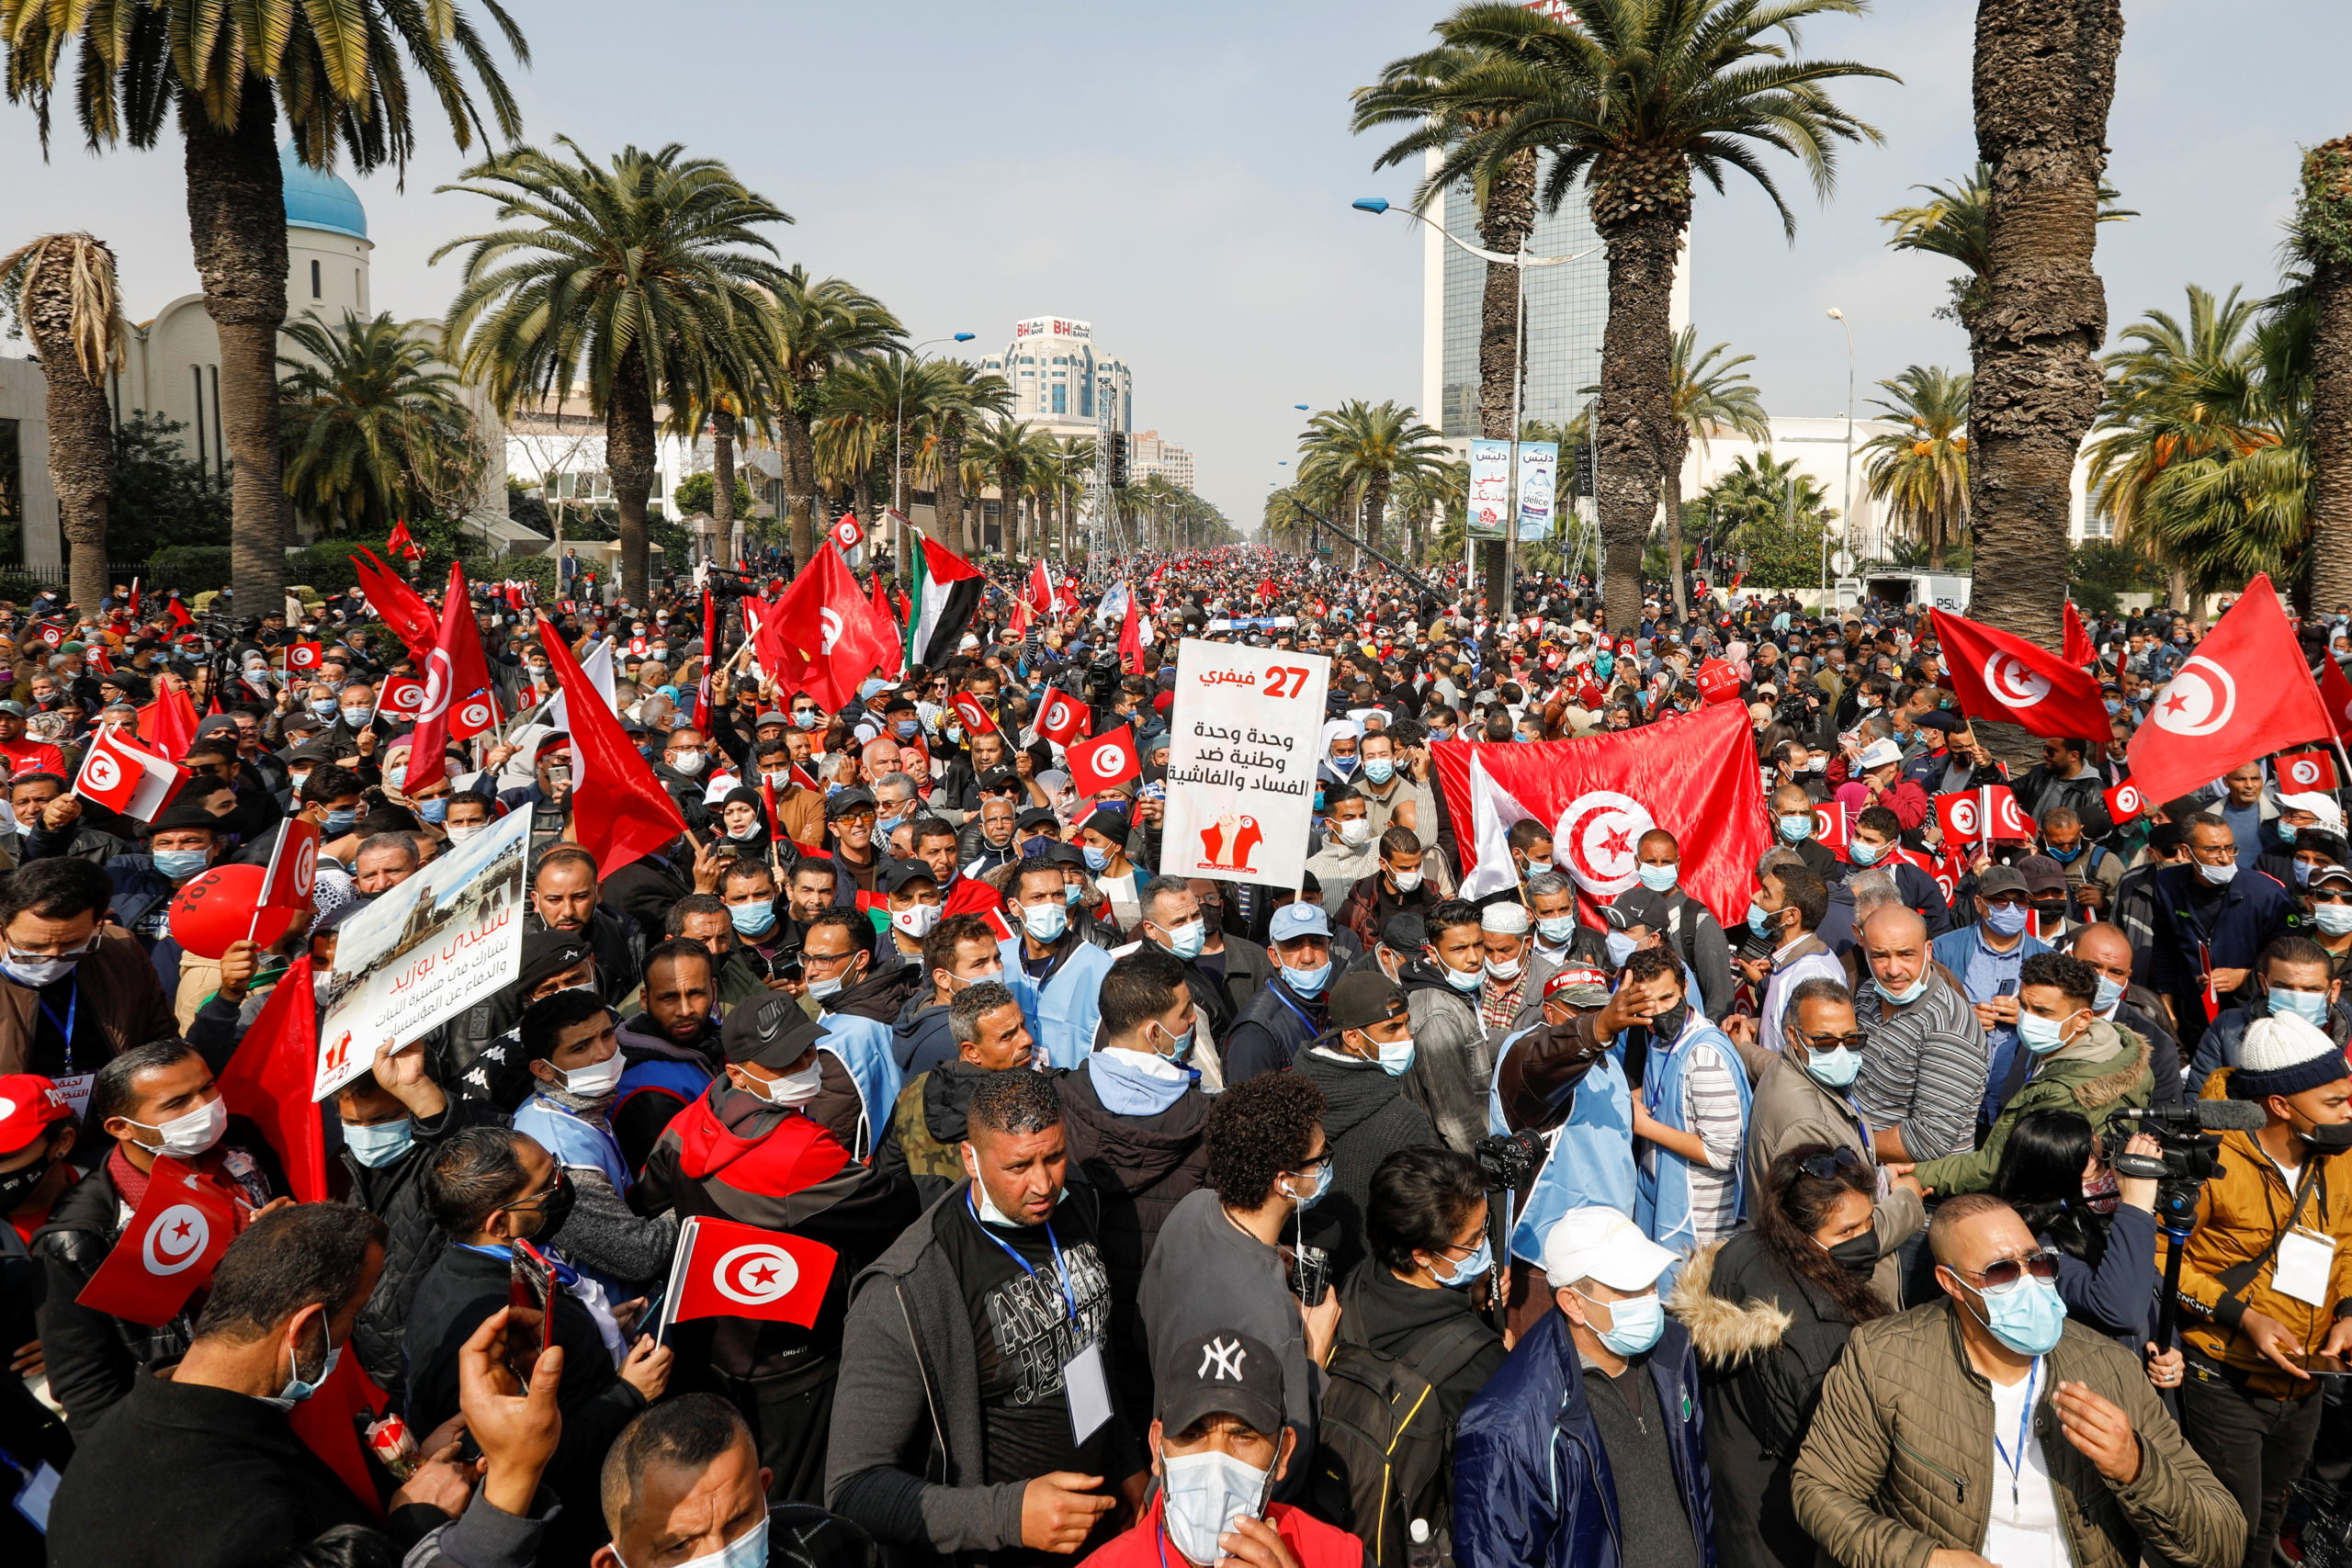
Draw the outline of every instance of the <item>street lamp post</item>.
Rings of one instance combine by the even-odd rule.
[[[894,468],[893,510],[902,521],[900,536],[897,541],[900,560],[904,559],[906,546],[905,532],[911,525],[907,497],[908,468],[903,448],[904,427],[903,410],[906,373],[904,368],[899,378],[893,455]],[[919,343],[907,351],[910,367],[922,348],[947,342],[964,343],[975,340],[975,333],[963,332]]]
[[[1485,261],[1514,267],[1515,318],[1508,504],[1504,537],[1505,567],[1502,603],[1494,615],[1498,625],[1515,617],[1515,550],[1519,523],[1518,463],[1527,337],[1525,284],[1527,268],[1566,264],[1593,254],[1600,245],[1566,256],[1535,256],[1526,251],[1524,238],[1516,254],[1507,254],[1469,244],[1417,210],[1393,207],[1384,198],[1371,197],[1354,199],[1352,208],[1377,215],[1396,210],[1429,227],[1458,249]],[[1464,599],[1468,600],[1475,577],[1475,546],[1470,538],[1466,513],[1464,520],[1465,576]],[[1599,510],[1596,487],[1596,524]]]
[[[1832,306],[1826,311],[1828,317],[1838,321],[1844,329],[1849,353],[1849,385],[1846,409],[1843,536],[1845,544],[1850,548],[1854,541],[1856,508],[1853,483],[1853,437],[1855,386],[1855,354],[1850,322],[1839,307]]]

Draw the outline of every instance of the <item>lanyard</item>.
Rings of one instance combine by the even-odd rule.
[[[78,1011],[78,976],[72,982],[67,1013],[62,1023],[44,998],[35,997],[41,1010],[52,1026],[60,1029],[63,1040],[64,1071],[71,1076],[74,1070],[73,1053],[74,1032]]]
[[[2030,1370],[2017,1438],[2017,1450],[2014,1458],[2002,1447],[1998,1432],[1993,1434],[1996,1453],[2009,1471],[2012,1483],[2012,1509],[2019,1506],[2019,1478],[2029,1439],[2037,1383],[2042,1358],[2036,1356]]]
[[[1280,987],[1272,986],[1268,987],[1275,998],[1297,1016],[1301,1021],[1306,1024],[1311,1033],[1320,1033],[1320,1028],[1310,1015],[1292,998],[1286,983]]]
[[[1051,1249],[1070,1322],[1076,1326],[1079,1323],[1079,1314],[1067,1267],[1049,1222],[1044,1227]],[[1038,1271],[1012,1247],[991,1231],[978,1214],[976,1201],[967,1188],[967,1207],[980,1233],[997,1246],[1034,1280]]]

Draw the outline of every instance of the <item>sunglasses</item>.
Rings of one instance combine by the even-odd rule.
[[[2352,892],[2331,891],[2313,888],[2309,894],[2312,903],[2352,903]]]
[[[2044,1280],[2054,1280],[2058,1271],[2058,1254],[2046,1250],[2038,1250],[2022,1258],[1997,1259],[1979,1272],[1952,1266],[1953,1272],[1979,1281],[1981,1291],[1996,1292],[2015,1287],[2027,1275]]]
[[[1800,1029],[1798,1032],[1809,1049],[1825,1052],[1843,1047],[1859,1052],[1865,1046],[1866,1037],[1860,1030],[1841,1034],[1821,1033],[1810,1033]]]
[[[1862,1157],[1850,1148],[1840,1146],[1828,1153],[1811,1156],[1798,1163],[1797,1168],[1802,1174],[1818,1180],[1833,1180],[1839,1172],[1854,1169],[1862,1165]]]
[[[2026,907],[2030,905],[2031,900],[2022,894],[2001,893],[1997,894],[1985,894],[1978,896],[1988,908]]]

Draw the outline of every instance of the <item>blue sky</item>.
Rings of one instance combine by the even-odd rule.
[[[1350,211],[1356,195],[1405,196],[1409,181],[1369,170],[1377,143],[1346,132],[1347,92],[1423,42],[1439,7],[1414,0],[1008,0],[988,6],[906,0],[897,6],[514,0],[535,64],[513,74],[533,140],[567,132],[594,151],[673,141],[723,160],[798,220],[775,235],[785,258],[854,279],[896,309],[918,338],[969,329],[993,349],[1020,317],[1051,312],[1092,321],[1099,344],[1134,367],[1137,421],[1194,451],[1202,492],[1248,527],[1295,441],[1298,403],[1419,395],[1419,251],[1404,222]],[[1949,267],[1885,250],[1876,215],[1905,201],[1907,186],[1962,175],[1973,156],[1968,58],[1973,7],[1957,0],[1882,0],[1871,15],[1809,28],[1805,52],[1881,64],[1905,81],[1849,85],[1842,100],[1885,133],[1885,144],[1846,151],[1837,196],[1819,204],[1792,165],[1784,181],[1801,224],[1792,246],[1759,194],[1702,195],[1692,232],[1693,317],[1702,337],[1758,355],[1751,368],[1772,412],[1826,415],[1845,408],[1846,355],[1829,304],[1852,318],[1862,388],[1913,363],[1965,364],[1962,334],[1934,317]],[[2177,310],[2185,283],[2268,289],[2300,147],[2352,130],[2339,65],[2352,51],[2352,8],[2306,0],[2236,0],[2222,10],[2180,0],[2131,0],[2111,140],[2111,178],[2142,218],[2103,228],[2098,257],[2116,328],[2153,307]],[[177,149],[87,157],[69,128],[44,165],[27,111],[0,106],[6,249],[40,231],[85,227],[116,243],[134,316],[194,288]],[[402,192],[388,174],[356,182],[370,214],[377,304],[404,315],[438,315],[453,286],[454,264],[425,265],[437,243],[489,221],[487,202],[432,190],[463,164],[444,132],[429,128]]]

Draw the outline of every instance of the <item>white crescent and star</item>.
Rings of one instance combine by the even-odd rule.
[[[166,1209],[149,1228],[142,1243],[142,1263],[151,1275],[168,1276],[187,1269],[201,1257],[209,1239],[210,1224],[204,1212],[193,1204],[180,1203]]]
[[[788,1251],[775,1244],[757,1243],[741,1246],[722,1255],[713,1269],[712,1281],[720,1293],[740,1304],[764,1306],[790,1293],[798,1282],[798,1266]]]
[[[2023,709],[2039,704],[2052,690],[2051,682],[2015,655],[1997,651],[1987,658],[1983,668],[1984,682],[1996,699],[2011,709]]]
[[[1636,881],[1636,852],[1640,838],[1656,825],[1648,810],[1638,802],[1616,791],[1600,790],[1586,793],[1572,802],[1560,817],[1555,837],[1557,844],[1564,847],[1566,868],[1581,887],[1595,897],[1610,897],[1629,887]]]
[[[2236,690],[2233,675],[2223,666],[2202,654],[2190,656],[2156,700],[2152,716],[2155,724],[2167,731],[2193,739],[2213,734],[2226,727],[2234,715]]]

